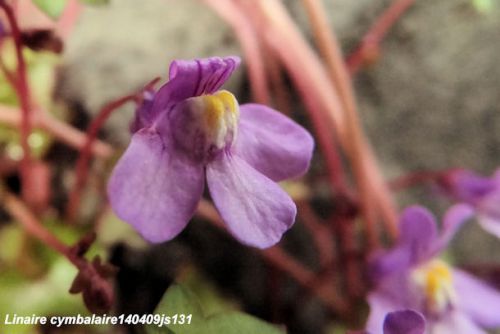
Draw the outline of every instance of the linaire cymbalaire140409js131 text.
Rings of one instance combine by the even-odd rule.
[[[54,316],[50,317],[40,316],[33,314],[30,316],[20,316],[16,314],[6,314],[4,320],[4,325],[41,325],[50,324],[59,327],[67,325],[135,325],[139,324],[146,325],[154,325],[160,327],[172,324],[183,325],[187,325],[191,324],[192,318],[192,314],[174,314],[170,316],[162,314],[147,314],[141,315],[137,314],[105,315],[94,315],[83,316],[79,314],[74,316]]]

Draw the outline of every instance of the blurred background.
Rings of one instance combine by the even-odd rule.
[[[362,121],[386,177],[390,179],[412,171],[467,167],[489,175],[500,165],[500,2],[496,0],[417,0],[392,28],[381,44],[380,56],[357,73],[353,80]],[[204,303],[212,310],[236,308],[271,322],[286,324],[290,333],[335,333],[343,331],[320,302],[300,289],[294,281],[267,264],[252,250],[240,245],[229,236],[201,219],[196,219],[173,241],[159,245],[149,245],[108,210],[100,210],[103,182],[114,161],[94,163],[82,202],[78,226],[68,226],[57,220],[55,213],[44,223],[66,242],[75,242],[87,231],[86,224],[97,221],[97,240],[90,252],[104,257],[121,269],[113,281],[117,297],[114,313],[151,313],[169,285],[179,278],[204,297]],[[165,81],[171,60],[242,54],[232,30],[202,2],[194,0],[111,0],[100,5],[83,6],[76,24],[66,40],[61,54],[34,54],[28,58],[41,101],[76,127],[84,130],[105,103],[139,89],[158,75]],[[3,212],[0,227],[0,314],[73,314],[86,312],[80,297],[66,293],[77,272],[62,258],[29,237]],[[386,0],[324,0],[328,16],[346,55],[353,51],[376,19],[393,2]],[[56,212],[64,206],[74,174],[77,152],[49,139],[40,131],[40,154],[49,162],[51,208]],[[460,264],[486,262],[500,265],[497,240],[470,223],[453,243],[451,255]],[[131,139],[128,129],[135,108],[131,104],[114,112],[98,136],[122,151]],[[298,259],[312,268],[318,267],[318,260],[304,227],[298,222],[285,236],[282,246]],[[13,192],[19,191],[18,171],[6,167],[9,159],[16,159],[16,136],[11,127],[0,125],[1,154],[7,157],[0,167],[4,181]],[[447,204],[431,196],[428,188],[418,187],[398,195],[399,206],[421,202],[440,213]],[[323,186],[317,177],[318,167],[314,165],[301,182],[310,183],[319,215],[331,209]],[[226,86],[244,103],[251,99],[245,66],[241,66]],[[286,6],[307,37],[313,39],[302,1],[286,0]],[[111,328],[19,328],[26,333],[108,333]],[[4,77],[0,83],[0,99],[4,105],[12,102],[12,94]],[[282,74],[292,106],[297,98],[288,78]],[[292,110],[295,119],[305,119],[303,109]],[[142,332],[140,328],[115,329],[119,332]],[[29,24],[31,17],[24,17],[24,24]]]

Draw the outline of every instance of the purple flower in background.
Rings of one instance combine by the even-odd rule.
[[[371,310],[366,328],[373,334],[382,333],[382,320],[386,314],[392,311],[404,309],[412,309],[424,314],[429,333],[442,334],[463,334],[486,333],[481,329],[500,327],[500,293],[464,271],[452,268],[436,256],[445,248],[461,224],[473,215],[472,209],[466,205],[456,205],[447,212],[444,218],[442,233],[438,234],[435,220],[431,213],[420,207],[410,207],[402,213],[400,225],[400,238],[398,244],[392,249],[375,257],[372,263],[373,276],[375,287],[368,297]]]
[[[471,205],[475,209],[479,224],[487,231],[500,238],[500,169],[493,176],[489,178],[481,176],[471,171],[459,169],[448,173],[439,180],[439,184],[445,193],[457,201]]]
[[[273,109],[257,104],[240,105],[232,94],[220,88],[239,64],[240,60],[236,57],[221,58],[210,58],[191,61],[177,60],[170,65],[169,81],[156,92],[147,92],[132,125],[133,136],[130,145],[115,168],[108,185],[108,194],[112,207],[119,217],[130,224],[151,242],[160,242],[172,239],[182,231],[192,217],[202,196],[205,180],[215,205],[231,233],[242,243],[261,248],[269,247],[278,242],[294,222],[297,208],[289,196],[276,182],[303,174],[309,166],[314,144],[311,135],[303,128]]]

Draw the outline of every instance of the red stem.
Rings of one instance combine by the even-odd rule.
[[[91,149],[95,140],[96,140],[98,132],[109,117],[115,110],[128,102],[136,100],[137,94],[122,97],[105,105],[100,111],[97,117],[91,123],[87,131],[86,141],[80,152],[79,158],[76,164],[76,179],[75,184],[69,196],[69,200],[66,213],[67,215],[68,221],[73,221],[78,211],[82,191],[87,179],[88,173],[89,162],[92,155]]]
[[[450,170],[445,170],[441,171],[423,171],[415,172],[401,176],[389,182],[389,186],[391,190],[396,192],[411,187],[424,183],[431,182],[435,181],[448,172]]]
[[[348,69],[353,77],[361,68],[364,64],[372,58],[377,56],[379,51],[379,46],[381,41],[392,27],[411,6],[416,0],[395,0],[378,18],[365,35],[357,48],[347,57],[346,62]]]
[[[346,315],[347,307],[343,300],[341,300],[335,290],[335,285],[329,280],[318,284],[318,276],[299,262],[289,255],[278,246],[273,247],[265,250],[260,250],[259,253],[263,258],[266,261],[276,268],[287,274],[291,277],[304,288],[319,298],[328,307],[334,312],[341,315]],[[225,230],[225,225],[213,205],[205,200],[201,200],[197,211],[198,215],[206,219],[213,224],[221,229]]]
[[[246,60],[247,69],[250,81],[253,98],[256,102],[263,104],[270,104],[270,98],[264,60],[258,38],[257,38],[251,23],[243,12],[238,11],[237,7],[233,2],[226,0],[204,0],[206,4],[210,6],[231,26],[239,41]]]
[[[310,204],[305,200],[303,201],[297,202],[298,209],[298,214],[302,223],[309,231],[314,241],[314,244],[317,248],[320,265],[323,271],[328,271],[326,270],[332,271],[335,259],[335,247],[331,232],[326,223],[322,223],[319,217],[318,218]]]
[[[52,116],[45,111],[40,109],[38,109],[32,120],[34,128],[39,128],[50,133],[53,137],[78,150],[80,150],[84,145],[86,141],[86,134],[66,123]],[[0,105],[0,122],[13,127],[19,127],[21,123],[21,116],[18,108],[4,105]],[[106,159],[110,157],[113,153],[113,148],[108,144],[99,140],[95,140],[92,151],[95,156]]]
[[[31,154],[28,139],[31,132],[31,126],[30,109],[31,111],[30,93],[27,79],[26,64],[22,52],[22,42],[21,33],[19,28],[12,8],[4,1],[0,1],[0,6],[5,13],[11,29],[11,33],[14,41],[17,61],[17,76],[15,79],[15,83],[14,88],[18,97],[22,113],[22,116],[20,128],[21,145],[23,150],[23,156],[21,164],[22,193],[24,198],[30,191],[28,188],[32,183],[30,180],[31,176],[30,174]],[[9,80],[13,80],[12,76]]]
[[[27,232],[54,250],[64,255],[73,263],[75,259],[71,252],[69,247],[64,244],[42,225],[37,219],[29,210],[24,203],[15,196],[7,192],[0,188],[0,195],[3,205],[12,217],[19,221]]]

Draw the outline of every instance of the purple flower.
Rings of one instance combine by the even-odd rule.
[[[413,310],[407,310],[395,311],[387,314],[383,322],[383,334],[424,334],[425,330],[426,323],[424,317],[419,313]],[[372,334],[367,331],[359,331],[357,332],[348,332],[351,334]]]
[[[240,60],[236,57],[210,58],[191,61],[177,60],[170,65],[169,81],[156,92],[147,92],[131,127],[134,134],[129,146],[115,168],[108,185],[108,194],[111,205],[118,216],[133,226],[146,239],[152,242],[160,242],[172,239],[182,231],[192,217],[202,196],[206,180],[213,201],[230,232],[242,243],[261,248],[269,247],[278,242],[284,233],[294,222],[297,208],[289,196],[276,182],[303,174],[309,166],[314,143],[310,134],[303,128],[276,111],[263,105],[251,104],[240,105],[232,94],[220,88],[239,64]]]
[[[493,176],[489,178],[481,176],[471,171],[459,169],[451,172],[442,177],[439,181],[440,186],[445,192],[449,196],[455,200],[461,202],[471,205],[475,209],[479,224],[487,231],[500,238],[500,169]]]
[[[435,220],[431,213],[420,207],[410,207],[402,213],[400,225],[400,238],[398,244],[392,249],[375,257],[372,263],[373,276],[375,287],[368,297],[371,310],[367,325],[368,330],[375,334],[382,332],[382,320],[388,312],[403,309],[413,309],[423,314],[427,321],[427,327],[430,333],[445,334],[463,334],[485,333],[482,329],[500,327],[500,293],[467,273],[451,267],[436,257],[447,245],[461,224],[473,215],[472,209],[466,205],[456,205],[449,210],[444,217],[442,232],[438,233]]]
[[[419,313],[412,310],[403,310],[389,313],[384,320],[383,329],[383,334],[424,334],[425,330],[425,320],[423,316]]]

